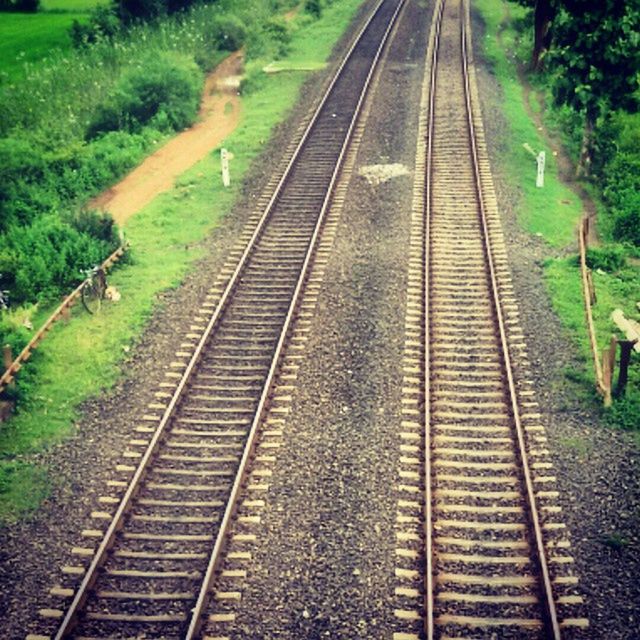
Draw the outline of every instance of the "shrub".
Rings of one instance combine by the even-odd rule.
[[[612,246],[599,248],[591,247],[587,249],[586,260],[588,267],[592,269],[599,269],[608,272],[614,272],[619,270],[625,266],[626,262],[624,248],[619,246]]]
[[[47,176],[47,165],[41,150],[31,142],[26,139],[20,139],[16,137],[0,138],[0,231],[5,230],[9,224],[16,222],[27,223],[32,219],[34,211],[38,210],[38,203],[43,201],[42,185]]]
[[[0,11],[4,11],[27,12],[34,13],[38,11],[40,6],[40,0],[0,0]]]
[[[222,51],[235,51],[241,48],[245,42],[247,37],[247,28],[240,18],[231,14],[217,16],[213,19],[207,29],[207,37],[213,40]]]
[[[277,58],[285,56],[288,52],[291,36],[286,23],[282,18],[272,18],[255,26],[249,33],[247,37],[247,59],[253,59],[269,55]]]
[[[306,0],[304,7],[306,12],[307,12],[316,18],[320,17],[322,13],[322,0]]]
[[[149,124],[165,131],[182,129],[193,122],[198,110],[203,79],[201,71],[192,59],[174,52],[166,52],[159,55],[148,56],[140,63],[123,74],[107,102],[99,109],[88,129],[88,137],[92,138],[102,133],[122,129],[134,132]]]
[[[620,241],[628,241],[640,247],[640,154],[629,152],[620,152],[605,168],[605,172],[603,195],[613,222],[613,236]]]
[[[112,7],[104,6],[98,6],[92,11],[88,21],[84,23],[74,20],[70,29],[70,36],[74,46],[80,48],[102,40],[111,40],[120,32],[121,24],[119,19],[115,11]]]
[[[114,246],[118,241],[118,231],[112,216],[108,213],[103,213],[98,211],[84,209],[68,215],[68,221],[74,229],[104,243],[108,246]]]
[[[82,279],[83,271],[102,261],[113,248],[113,243],[98,240],[62,221],[58,215],[53,213],[37,217],[30,226],[12,226],[0,241],[0,268],[9,287],[12,303],[50,301],[65,293]]]

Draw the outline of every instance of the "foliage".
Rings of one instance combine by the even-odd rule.
[[[612,104],[619,108],[633,103],[633,95],[638,88],[638,73],[640,69],[640,7],[637,3],[620,0],[606,0],[596,3],[585,0],[559,0],[558,10],[553,25],[553,44],[549,64],[553,68],[554,94],[559,104],[567,104],[595,119],[600,112],[611,110]]]
[[[247,29],[243,21],[237,16],[233,14],[216,15],[213,20],[209,23],[207,34],[218,47],[224,51],[237,51],[244,43],[247,36]]]
[[[188,9],[199,1],[197,0],[114,0],[115,10],[123,23],[128,24],[135,21],[146,20],[150,20]]]
[[[621,152],[617,154],[604,170],[604,181],[603,196],[608,208],[608,214],[613,220],[613,236],[619,240],[631,242],[640,247],[640,150],[633,152]]]
[[[123,74],[103,105],[99,107],[87,131],[88,138],[94,138],[105,132],[122,130],[132,132],[138,132],[147,124],[161,131],[175,131],[185,127],[193,122],[198,110],[203,77],[195,62],[187,57],[172,51],[159,55],[149,56]]]
[[[591,269],[596,270],[596,269],[607,272],[617,272],[626,265],[626,253],[622,247],[615,245],[606,247],[588,247],[586,254],[586,260],[587,266]]]
[[[9,11],[36,13],[39,10],[40,0],[0,0],[0,11]]]
[[[313,17],[317,18],[321,17],[323,6],[322,0],[306,0],[304,5],[305,11],[312,15]]]
[[[70,36],[73,44],[76,48],[85,47],[90,44],[104,40],[110,40],[120,33],[121,29],[121,23],[115,11],[112,7],[104,6],[98,6],[92,12],[88,21],[84,21],[74,20],[70,30]]]
[[[83,272],[98,263],[114,248],[113,244],[98,239],[61,220],[59,216],[53,213],[39,216],[28,226],[11,226],[0,240],[0,269],[10,289],[13,303],[36,302],[44,302],[53,300],[62,292],[69,290],[83,279]]]

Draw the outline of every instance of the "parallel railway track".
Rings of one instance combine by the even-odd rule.
[[[54,638],[197,638],[231,522],[237,516],[238,504],[263,414],[269,405],[273,383],[324,220],[327,209],[355,123],[384,45],[404,0],[381,0],[359,35],[329,87],[241,257],[157,426],[141,427],[138,444],[145,451],[57,631]]]
[[[426,497],[425,528],[425,634],[427,638],[561,638],[561,619],[558,607],[578,600],[563,591],[562,579],[554,584],[550,564],[572,560],[561,549],[566,548],[566,539],[552,541],[545,531],[559,508],[545,503],[545,478],[531,468],[546,468],[543,436],[526,437],[522,416],[530,413],[518,391],[509,336],[513,304],[503,285],[508,275],[501,252],[499,224],[488,214],[477,143],[468,64],[469,31],[466,0],[442,0],[436,10],[426,157],[424,278],[425,392],[424,420],[426,427],[425,482]],[[583,624],[564,618],[563,629]],[[535,434],[543,427],[535,426],[530,429]],[[559,542],[560,551],[549,552]]]
[[[519,349],[517,322],[497,215],[486,206],[486,160],[480,151],[475,129],[479,120],[468,69],[468,8],[465,0],[440,0],[437,7],[429,97],[424,127],[424,185],[411,243],[407,335],[411,360],[419,353],[418,368],[405,368],[409,396],[402,435],[402,496],[398,503],[399,541],[397,575],[402,582],[395,595],[404,603],[396,612],[395,640],[483,638],[577,638],[587,622],[575,614],[580,603],[563,526],[555,516],[559,511],[541,426],[531,400],[532,392],[517,370],[525,355]],[[374,70],[404,0],[381,0],[337,73],[255,229],[158,424],[139,428],[139,445],[144,453],[54,638],[194,638],[202,636],[202,625],[221,565],[231,524],[252,519],[239,503],[251,481],[248,474],[260,426],[273,400],[273,384],[283,367],[283,355],[341,165]],[[415,497],[414,479],[426,493],[423,505]],[[425,428],[424,456],[420,458],[419,429]]]

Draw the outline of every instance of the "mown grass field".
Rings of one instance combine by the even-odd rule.
[[[584,312],[580,270],[577,261],[577,225],[584,212],[580,198],[559,179],[556,163],[548,148],[544,189],[537,189],[534,184],[535,161],[521,146],[527,141],[535,150],[545,149],[544,137],[528,114],[525,105],[525,93],[517,74],[516,65],[518,50],[517,36],[512,20],[523,17],[524,9],[514,3],[501,0],[478,0],[476,4],[485,22],[486,36],[483,40],[484,55],[492,65],[503,91],[503,109],[508,125],[508,133],[502,145],[501,168],[514,189],[522,194],[517,206],[520,223],[527,232],[542,236],[549,245],[549,258],[545,265],[545,280],[553,306],[584,361],[584,371],[570,373],[571,379],[581,384],[575,391],[588,401],[596,402],[594,373]],[[607,348],[612,333],[618,333],[610,318],[611,312],[618,307],[623,309],[628,317],[637,317],[635,305],[640,296],[640,279],[637,266],[630,264],[612,273],[594,269],[593,276],[598,301],[592,310],[600,349]],[[631,371],[627,399],[616,401],[611,409],[603,412],[603,419],[613,425],[638,431],[637,367]],[[549,127],[555,128],[554,114],[549,114]],[[538,104],[531,94],[530,107]],[[552,135],[563,135],[553,130]],[[555,257],[560,252],[565,257]]]
[[[105,0],[43,0],[41,9],[37,14],[0,12],[0,78],[5,81],[18,79],[24,72],[25,64],[35,64],[48,56],[55,49],[63,50],[72,46],[68,31],[74,20],[83,21],[91,9],[99,4],[104,4]]]
[[[69,324],[58,324],[20,376],[18,384],[29,386],[29,400],[9,422],[0,426],[0,523],[15,520],[34,510],[55,482],[41,465],[30,460],[30,456],[61,441],[73,431],[80,402],[112,386],[121,374],[120,363],[128,346],[140,335],[161,291],[177,286],[204,251],[198,244],[231,208],[242,188],[242,178],[259,155],[274,126],[286,117],[297,100],[309,72],[295,71],[266,74],[259,71],[272,60],[258,59],[251,63],[254,89],[243,97],[243,118],[238,128],[223,144],[234,153],[232,169],[234,179],[229,190],[221,185],[219,175],[219,154],[217,150],[177,180],[174,190],[162,195],[127,222],[125,233],[132,246],[132,262],[114,271],[109,280],[123,295],[118,305],[106,306],[99,316],[90,316],[77,307]],[[326,61],[334,44],[352,19],[363,0],[346,0],[328,7],[317,22],[301,15],[292,37],[289,60],[304,60],[317,66]],[[185,252],[185,245],[196,247]],[[45,317],[47,310],[42,310],[39,317]]]

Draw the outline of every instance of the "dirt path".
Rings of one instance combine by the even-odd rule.
[[[237,127],[241,117],[241,103],[237,90],[243,62],[242,51],[230,55],[207,77],[197,123],[173,138],[150,156],[122,180],[88,203],[90,207],[110,212],[118,224],[122,225],[133,215],[154,199],[157,195],[171,188],[175,179],[214,149]]]

